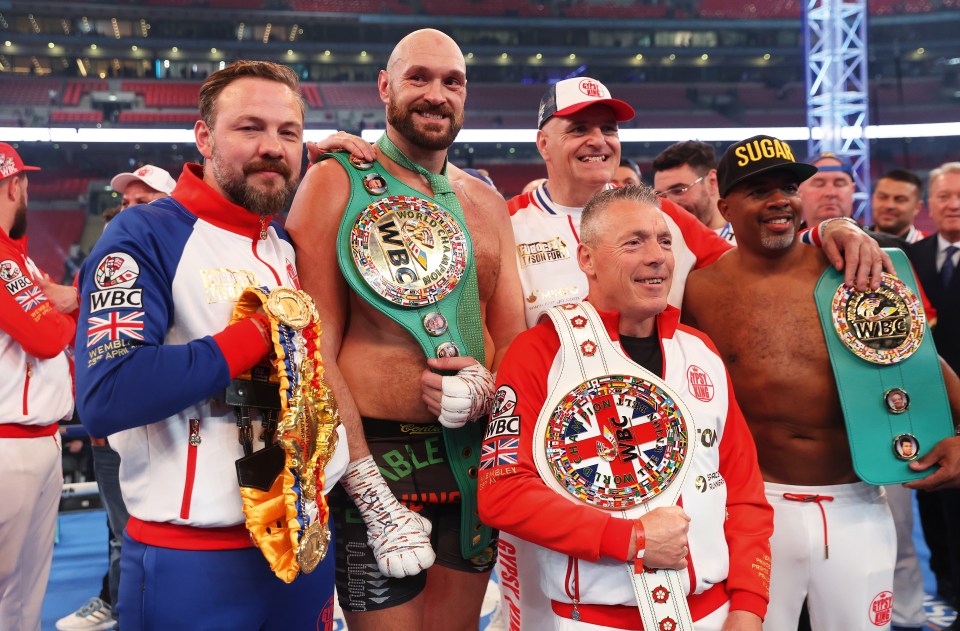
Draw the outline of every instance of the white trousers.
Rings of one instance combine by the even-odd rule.
[[[502,531],[499,536],[498,557],[496,568],[500,593],[500,610],[504,629],[508,631],[541,631],[548,626],[555,615],[551,608],[551,603],[540,587],[539,565],[536,554],[536,547],[532,544]]]
[[[695,622],[693,626],[694,631],[721,631],[729,610],[729,601],[710,614]],[[602,631],[610,628],[589,623],[575,621],[552,614],[554,619],[554,627],[555,631]]]
[[[774,533],[771,540],[772,556],[770,603],[764,625],[765,631],[781,631],[796,629],[803,601],[807,599],[812,631],[877,631],[890,628],[893,604],[893,575],[896,556],[896,534],[891,514],[882,488],[860,483],[814,487],[803,487],[766,483],[766,497],[774,509]],[[784,494],[831,496],[831,501],[791,501],[784,498]],[[829,544],[829,558],[825,553],[825,537]]]
[[[890,485],[884,487],[888,502],[895,524],[897,540],[897,556],[894,577],[894,587],[893,624],[910,627],[922,627],[926,625],[927,619],[924,608],[924,590],[921,571],[913,539],[914,519],[914,491],[900,485]]]
[[[40,631],[41,610],[51,565],[57,516],[63,481],[59,437],[54,435],[34,438],[0,438],[0,628],[4,631]]]

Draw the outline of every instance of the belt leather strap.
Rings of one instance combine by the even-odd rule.
[[[657,507],[675,505],[679,497],[697,442],[687,438],[696,434],[693,416],[680,399],[662,379],[630,359],[610,338],[599,315],[591,304],[584,302],[551,308],[547,312],[560,338],[559,360],[555,364],[560,370],[548,393],[534,431],[534,457],[538,472],[548,486],[574,503],[587,503],[603,510],[613,510],[625,519],[636,519]],[[558,480],[543,446],[544,441],[551,443],[551,420],[570,400],[569,394],[578,389],[592,390],[608,376],[614,384],[633,377],[652,385],[658,393],[671,400],[685,427],[685,434],[674,437],[682,455],[671,478],[660,489],[649,489],[644,486],[646,501],[630,504],[630,498],[623,498],[625,508],[605,507],[571,494],[570,487],[579,484],[569,479]],[[632,582],[644,629],[671,629],[675,631],[693,631],[691,613],[685,596],[682,576],[679,571],[666,569],[646,569],[637,574],[631,559],[624,567]],[[618,440],[613,447],[614,453],[608,453],[601,459],[610,461],[612,471],[615,464],[635,460]],[[587,465],[591,438],[566,445],[572,454],[575,450]],[[608,433],[600,428],[600,413],[593,415],[581,414],[586,425],[597,423],[597,439]],[[599,397],[593,399],[595,409],[604,407],[607,403]],[[597,452],[602,451],[597,440]],[[582,533],[590,537],[595,533]],[[616,413],[624,411],[618,407]],[[592,435],[588,432],[579,435]]]
[[[321,159],[334,158],[342,165],[350,180],[351,188],[347,205],[339,228],[337,242],[337,257],[342,274],[353,291],[377,310],[406,329],[418,343],[428,358],[441,356],[444,346],[453,343],[463,356],[469,355],[485,366],[485,352],[475,265],[472,244],[461,209],[447,206],[396,179],[377,161],[359,166],[353,164],[346,153],[325,154]],[[383,209],[390,207],[403,208],[426,200],[437,207],[431,211],[442,213],[459,228],[464,244],[465,267],[457,283],[439,299],[420,306],[396,304],[374,290],[360,269],[355,251],[357,237],[355,229],[359,218],[376,203]],[[484,424],[479,422],[469,422],[459,429],[443,428],[443,435],[450,465],[461,495],[461,527],[460,552],[465,559],[484,553],[489,544],[494,531],[480,522],[477,503],[477,476]],[[441,334],[432,334],[424,323],[431,313],[440,313],[447,325]],[[365,186],[363,178],[378,174],[386,186],[381,189]]]
[[[815,287],[815,298],[845,420],[854,469],[860,478],[869,484],[886,485],[924,478],[934,470],[916,472],[909,468],[909,462],[930,450],[937,442],[953,434],[950,409],[937,352],[919,299],[919,287],[906,255],[900,249],[885,249],[893,261],[898,276],[884,275],[884,284],[878,292],[860,293],[843,287],[843,274],[828,266]],[[889,298],[898,284],[904,284],[913,293],[912,310]],[[892,332],[894,337],[884,342],[877,339]],[[850,340],[856,354],[840,337]],[[902,335],[908,336],[898,345],[894,344]],[[891,348],[873,349],[877,345]]]

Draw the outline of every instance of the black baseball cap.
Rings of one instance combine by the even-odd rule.
[[[759,174],[775,170],[785,170],[794,173],[801,182],[813,176],[817,171],[816,167],[796,160],[791,149],[787,143],[771,136],[758,135],[739,142],[729,147],[719,161],[717,171],[719,194],[724,198],[734,186],[746,179]]]

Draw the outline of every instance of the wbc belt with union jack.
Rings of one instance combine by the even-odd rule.
[[[695,433],[692,415],[674,392],[660,378],[628,358],[609,337],[598,314],[589,303],[560,305],[548,311],[560,339],[560,373],[537,420],[534,436],[534,458],[539,474],[548,486],[571,501],[618,513],[625,519],[635,519],[657,507],[675,505],[697,441],[687,439]],[[678,571],[646,569],[636,574],[632,561],[627,567],[645,629],[671,631],[692,630],[692,620]],[[574,589],[575,616],[577,595]]]

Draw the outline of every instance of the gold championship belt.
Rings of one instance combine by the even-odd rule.
[[[854,470],[863,481],[877,485],[901,483],[922,478],[933,471],[917,472],[909,468],[908,464],[928,451],[940,440],[952,434],[952,421],[938,356],[930,335],[926,335],[927,321],[909,261],[900,250],[887,249],[897,269],[897,276],[883,272],[879,289],[863,292],[844,286],[842,275],[831,268],[825,270],[815,289],[815,297],[847,430]]]
[[[880,289],[866,293],[841,285],[834,295],[831,311],[834,329],[842,342],[854,355],[873,364],[888,365],[899,363],[910,357],[921,345],[926,327],[926,319],[920,299],[898,277],[882,272]]]
[[[633,520],[660,506],[671,506],[677,503],[697,441],[688,440],[695,432],[692,415],[681,400],[660,378],[628,358],[610,339],[595,308],[587,303],[565,304],[547,311],[561,340],[560,372],[552,384],[536,425],[533,440],[534,459],[540,477],[550,488],[570,501],[617,513],[621,518]],[[692,631],[692,621],[679,571],[650,568],[637,572],[633,560],[627,565],[644,628]],[[574,595],[573,620],[579,620],[578,595]],[[502,402],[495,401],[495,414]]]
[[[324,469],[335,451],[340,420],[333,394],[323,379],[323,368],[318,346],[320,331],[318,315],[312,299],[304,292],[285,287],[268,290],[262,287],[248,287],[235,306],[232,322],[248,317],[261,306],[270,321],[273,347],[271,381],[279,385],[279,421],[276,427],[277,442],[273,443],[265,422],[265,449],[251,453],[248,420],[244,403],[257,407],[257,400],[247,394],[257,392],[256,384],[242,381],[232,387],[234,397],[238,397],[238,423],[245,456],[236,462],[247,529],[277,576],[289,584],[300,572],[310,573],[326,555],[330,539],[328,524],[329,512],[324,494],[325,480]]]
[[[423,307],[437,302],[448,295],[456,286],[465,272],[467,263],[465,234],[459,223],[452,215],[429,200],[411,196],[394,196],[381,199],[368,206],[357,216],[350,235],[351,250],[354,264],[371,290],[392,304],[405,307]]]

